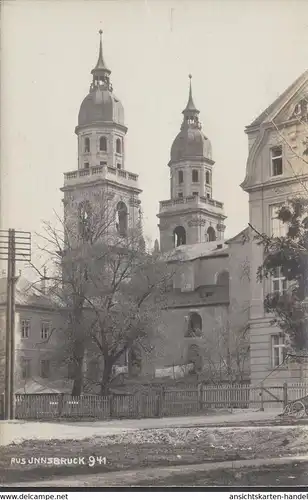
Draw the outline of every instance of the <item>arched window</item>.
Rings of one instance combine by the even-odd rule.
[[[214,241],[216,241],[216,234],[214,228],[211,226],[210,226],[207,231],[208,239],[209,242]]]
[[[117,138],[116,143],[116,153],[120,154],[122,153],[122,149],[121,140],[120,138]]]
[[[200,351],[199,346],[195,345],[190,345],[187,352],[187,361],[188,363],[192,363],[194,367],[192,371],[194,373],[196,373],[202,371],[202,358],[200,354]]]
[[[117,230],[120,236],[126,236],[128,227],[128,213],[126,205],[124,202],[119,202],[117,205],[117,222],[116,224]]]
[[[200,337],[202,334],[202,320],[201,316],[197,313],[193,312],[189,317],[187,333],[186,336],[189,337]]]
[[[91,206],[89,202],[88,201],[84,201],[79,204],[79,233],[81,237],[84,241],[90,241],[92,236],[91,217]]]
[[[85,153],[89,153],[90,151],[90,141],[89,137],[85,137],[84,142],[84,151]]]
[[[192,171],[192,182],[197,183],[195,182],[199,182],[199,174],[198,170],[194,169]]]
[[[174,236],[174,241],[175,247],[177,247],[181,245],[185,245],[186,243],[186,232],[183,226],[177,226],[174,230],[173,234]]]
[[[106,137],[102,136],[101,138],[100,136],[99,146],[100,144],[100,151],[107,151],[107,141]]]
[[[183,183],[183,172],[184,171],[180,170],[178,172],[178,183],[181,184]]]
[[[226,270],[224,270],[217,274],[216,279],[216,284],[222,286],[228,286],[229,284],[229,272]]]
[[[206,171],[206,184],[210,185],[208,184],[210,184],[210,175],[209,171]]]

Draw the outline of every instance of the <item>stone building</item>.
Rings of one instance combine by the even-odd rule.
[[[302,155],[307,146],[307,119],[308,71],[306,71],[246,128],[249,149],[245,179],[241,186],[249,195],[249,223],[258,231],[269,235],[282,236],[286,235],[286,227],[276,217],[277,209],[291,197],[307,195],[308,166]],[[270,280],[265,280],[261,283],[256,280],[257,267],[262,263],[263,249],[251,238],[251,274],[249,327],[251,363],[251,383],[258,383],[267,377],[267,382],[289,380],[298,381],[300,377],[299,366],[283,362],[285,351],[285,340],[279,329],[271,324],[271,317],[265,313],[263,304],[265,296],[272,291],[283,293],[287,285],[285,279],[278,271],[276,276]]]
[[[16,365],[15,388],[17,392],[53,392],[64,391],[67,378],[67,369],[59,365],[56,358],[56,348],[62,328],[62,319],[58,303],[45,288],[45,286],[34,285],[21,276],[17,278],[16,289],[15,339]],[[4,351],[7,292],[6,294],[7,278],[3,276],[0,280],[0,326],[1,348],[1,374],[4,375]],[[0,393],[5,389],[1,386]]]
[[[204,135],[199,118],[199,111],[193,102],[190,74],[189,99],[183,112],[183,120],[180,131],[173,142],[168,165],[170,169],[170,199],[161,201],[159,214],[160,246],[162,252],[168,251],[175,246],[188,245],[223,239],[225,226],[224,221],[226,217],[223,211],[223,203],[213,199],[212,170],[215,163],[212,158],[212,149],[210,140]]]
[[[189,370],[202,373],[203,380],[211,382],[245,380],[249,377],[249,345],[247,333],[248,316],[249,276],[248,272],[250,247],[245,241],[246,230],[228,241],[224,242],[225,218],[223,203],[213,199],[212,169],[214,165],[211,143],[203,132],[199,118],[199,112],[193,101],[190,74],[189,95],[188,102],[183,112],[183,120],[180,131],[173,142],[170,154],[170,199],[160,202],[159,220],[160,242],[161,250],[170,264],[176,263],[176,272],[172,290],[169,294],[168,303],[163,315],[165,341],[161,354],[156,361],[157,366],[189,366]]]
[[[141,212],[139,196],[142,190],[138,187],[138,174],[125,170],[125,138],[127,131],[124,121],[124,109],[122,103],[114,94],[110,78],[111,72],[106,65],[103,57],[102,42],[102,34],[100,30],[100,41],[98,61],[92,72],[92,80],[89,91],[81,104],[78,116],[78,123],[75,129],[78,142],[78,169],[64,174],[64,185],[61,189],[64,194],[64,217],[69,227],[82,220],[84,228],[90,215],[91,208],[97,212],[102,228],[105,224],[104,236],[107,231],[125,235],[129,228],[136,227],[141,221]]]

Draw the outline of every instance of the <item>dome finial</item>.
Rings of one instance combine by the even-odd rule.
[[[188,102],[185,109],[184,109],[183,113],[184,115],[187,111],[189,112],[193,112],[198,114],[199,112],[195,106],[192,96],[192,86],[191,82],[192,78],[192,74],[190,74],[188,75],[189,79],[189,95]]]
[[[102,72],[110,74],[111,72],[107,67],[104,60],[103,56],[102,41],[102,37],[103,31],[101,28],[99,31],[100,39],[99,50],[99,54],[97,63],[95,67],[92,71],[92,74],[99,73],[97,72]]]
[[[103,31],[101,28],[99,31],[100,40],[99,47],[99,54],[97,63],[95,67],[91,72],[93,76],[93,81],[90,88],[90,91],[100,88],[104,87],[111,91],[112,91],[112,87],[110,83],[110,77],[111,71],[107,67],[104,60],[103,56],[102,41],[102,37]]]

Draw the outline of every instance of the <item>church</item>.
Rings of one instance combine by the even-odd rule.
[[[143,363],[143,374],[148,376],[180,378],[186,376],[198,377],[202,373],[203,380],[212,383],[244,382],[254,384],[300,380],[301,375],[297,366],[283,363],[285,348],[284,338],[264,310],[264,297],[271,291],[284,292],[286,284],[281,274],[259,283],[256,278],[257,270],[263,259],[263,251],[254,238],[254,230],[277,236],[284,234],[285,228],[276,218],[277,210],[290,196],[304,194],[308,177],[308,167],[302,155],[307,134],[307,111],[308,71],[306,71],[245,129],[248,139],[248,156],[245,177],[240,187],[249,194],[249,224],[240,233],[226,240],[224,236],[227,220],[223,202],[215,199],[212,172],[215,167],[215,152],[202,126],[192,87],[192,78],[189,74],[188,102],[182,112],[180,129],[171,146],[169,164],[170,199],[159,201],[158,222],[160,237],[159,251],[164,259],[178,268],[162,314],[163,346],[157,345],[151,362]],[[89,216],[89,204],[97,206],[106,219],[111,234],[125,235],[129,229],[143,226],[140,196],[142,190],[138,182],[138,173],[127,171],[125,167],[125,136],[127,131],[122,103],[114,94],[110,76],[111,72],[103,58],[102,35],[100,31],[99,57],[91,73],[91,82],[88,94],[81,103],[75,132],[78,140],[78,169],[64,174],[63,196],[64,218],[68,226],[82,219],[85,227]],[[110,206],[116,209],[116,217],[108,222]],[[21,325],[24,318],[16,305]],[[126,360],[117,369],[125,371]],[[21,341],[20,354],[26,348]]]

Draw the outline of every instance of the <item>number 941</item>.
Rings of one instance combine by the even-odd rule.
[[[91,467],[95,466],[97,464],[102,465],[106,465],[107,463],[107,459],[106,457],[96,456],[90,456],[88,460],[88,465]]]

